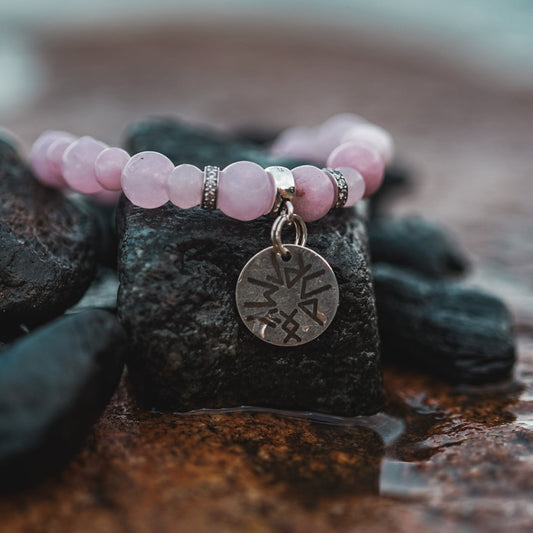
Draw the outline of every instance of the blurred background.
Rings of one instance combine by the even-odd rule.
[[[531,216],[533,131],[533,3],[529,0],[330,0],[326,2],[315,0],[94,0],[87,2],[52,0],[0,1],[0,124],[16,133],[27,148],[43,129],[52,128],[93,135],[111,143],[120,143],[125,126],[149,115],[171,115],[221,128],[251,128],[273,132],[291,124],[315,124],[336,112],[354,111],[390,130],[396,139],[399,159],[413,170],[418,188],[396,205],[396,212],[420,213],[451,228],[469,252],[476,267],[474,280],[509,298],[521,324],[531,323],[533,316],[533,220]]]

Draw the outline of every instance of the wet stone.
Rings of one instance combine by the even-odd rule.
[[[27,335],[22,339],[0,351],[0,490],[9,490],[32,482],[66,464],[86,437],[92,425],[104,409],[115,389],[123,370],[125,345],[124,333],[115,316],[105,311],[91,310],[63,317]]]
[[[373,270],[380,334],[384,358],[403,365],[408,364],[454,383],[481,384],[502,380],[509,377],[516,359],[514,338],[510,314],[504,303],[498,298],[483,291],[454,282],[430,280],[405,269],[382,263],[373,266]]]
[[[62,193],[46,188],[39,184],[13,148],[2,142],[0,148],[0,241],[0,333],[8,335],[21,324],[33,326],[51,319],[61,314],[81,297],[92,280],[96,267],[96,244],[98,240],[98,229],[91,214],[75,203],[65,198]]]
[[[369,221],[368,232],[372,262],[384,262],[399,266],[408,268],[426,276],[434,278],[459,275],[465,272],[468,266],[468,261],[465,255],[459,247],[441,227],[419,217],[381,217]]]
[[[123,198],[118,208],[119,259],[118,263],[120,284],[118,303],[119,316],[131,340],[131,347],[128,361],[129,375],[137,395],[147,406],[180,411],[195,409],[248,405],[317,411],[349,416],[374,413],[382,407],[381,379],[374,299],[369,270],[363,214],[349,210],[309,225],[309,247],[322,255],[331,265],[339,283],[340,306],[331,326],[313,342],[296,347],[280,347],[264,343],[253,335],[240,320],[235,303],[235,286],[241,269],[253,255],[270,245],[271,218],[266,217],[247,223],[229,219],[218,211],[207,212],[200,209],[182,210],[169,204],[158,209],[142,210]],[[254,158],[264,164],[264,155],[212,137],[197,140],[198,148],[190,139],[181,144],[181,125],[167,122],[135,127],[132,132],[140,132],[128,142],[129,148],[162,150],[177,163],[188,161],[201,166],[207,163],[221,166],[239,159]]]

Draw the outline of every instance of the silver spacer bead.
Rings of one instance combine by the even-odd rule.
[[[338,208],[342,207],[346,204],[348,197],[348,185],[346,180],[343,175],[339,170],[335,169],[328,168],[324,168],[323,171],[327,173],[332,179],[336,185],[337,193],[337,199],[334,207]]]
[[[295,193],[295,181],[292,172],[287,168],[280,166],[272,166],[265,169],[265,170],[272,178],[274,182],[276,192],[276,196],[274,202],[271,212],[277,215],[284,204],[293,200]]]
[[[204,176],[201,207],[207,210],[214,210],[217,206],[217,197],[220,169],[216,166],[205,166],[204,171]]]

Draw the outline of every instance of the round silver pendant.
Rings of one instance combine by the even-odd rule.
[[[339,302],[339,293],[337,280],[329,264],[317,253],[307,247],[296,245],[285,245],[291,255],[285,259],[275,252],[273,247],[266,248],[250,259],[241,272],[236,285],[236,300],[238,311],[246,327],[261,340],[279,346],[298,346],[313,340],[325,331],[331,323],[336,313]]]

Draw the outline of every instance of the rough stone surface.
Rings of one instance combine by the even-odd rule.
[[[402,218],[390,217],[380,217],[371,221],[368,226],[368,233],[372,262],[384,262],[399,266],[406,267],[429,277],[436,278],[461,274],[467,269],[468,261],[456,243],[446,234],[442,228],[419,217],[406,217]]]
[[[64,317],[29,334],[0,353],[0,490],[8,490],[35,480],[65,464],[78,448],[109,400],[121,376],[124,362],[125,340],[123,329],[112,314],[99,310],[92,310]]]
[[[380,333],[384,357],[399,363],[410,362],[430,373],[453,382],[476,384],[498,381],[509,377],[515,362],[515,344],[510,314],[505,305],[500,299],[483,291],[457,283],[425,279],[406,270],[385,264],[376,264],[373,269]]]
[[[96,266],[96,245],[98,230],[91,214],[64,197],[62,193],[46,188],[38,183],[14,150],[2,142],[0,148],[0,250],[0,330],[7,333],[20,323],[35,325],[59,315],[82,296],[93,277]]]
[[[168,205],[156,210],[142,210],[123,199],[119,211],[119,271],[120,285],[118,303],[119,315],[131,339],[132,347],[128,362],[132,382],[146,405],[183,411],[197,408],[251,405],[319,411],[343,415],[353,415],[377,411],[382,406],[378,343],[373,294],[366,256],[366,239],[363,223],[359,217],[333,217],[309,226],[309,246],[329,261],[337,277],[341,298],[339,309],[331,326],[316,340],[300,347],[282,348],[263,343],[248,331],[238,316],[234,300],[235,285],[241,269],[254,254],[269,245],[270,220],[264,218],[246,224],[231,220],[217,212],[207,213],[199,209],[183,210]]]

